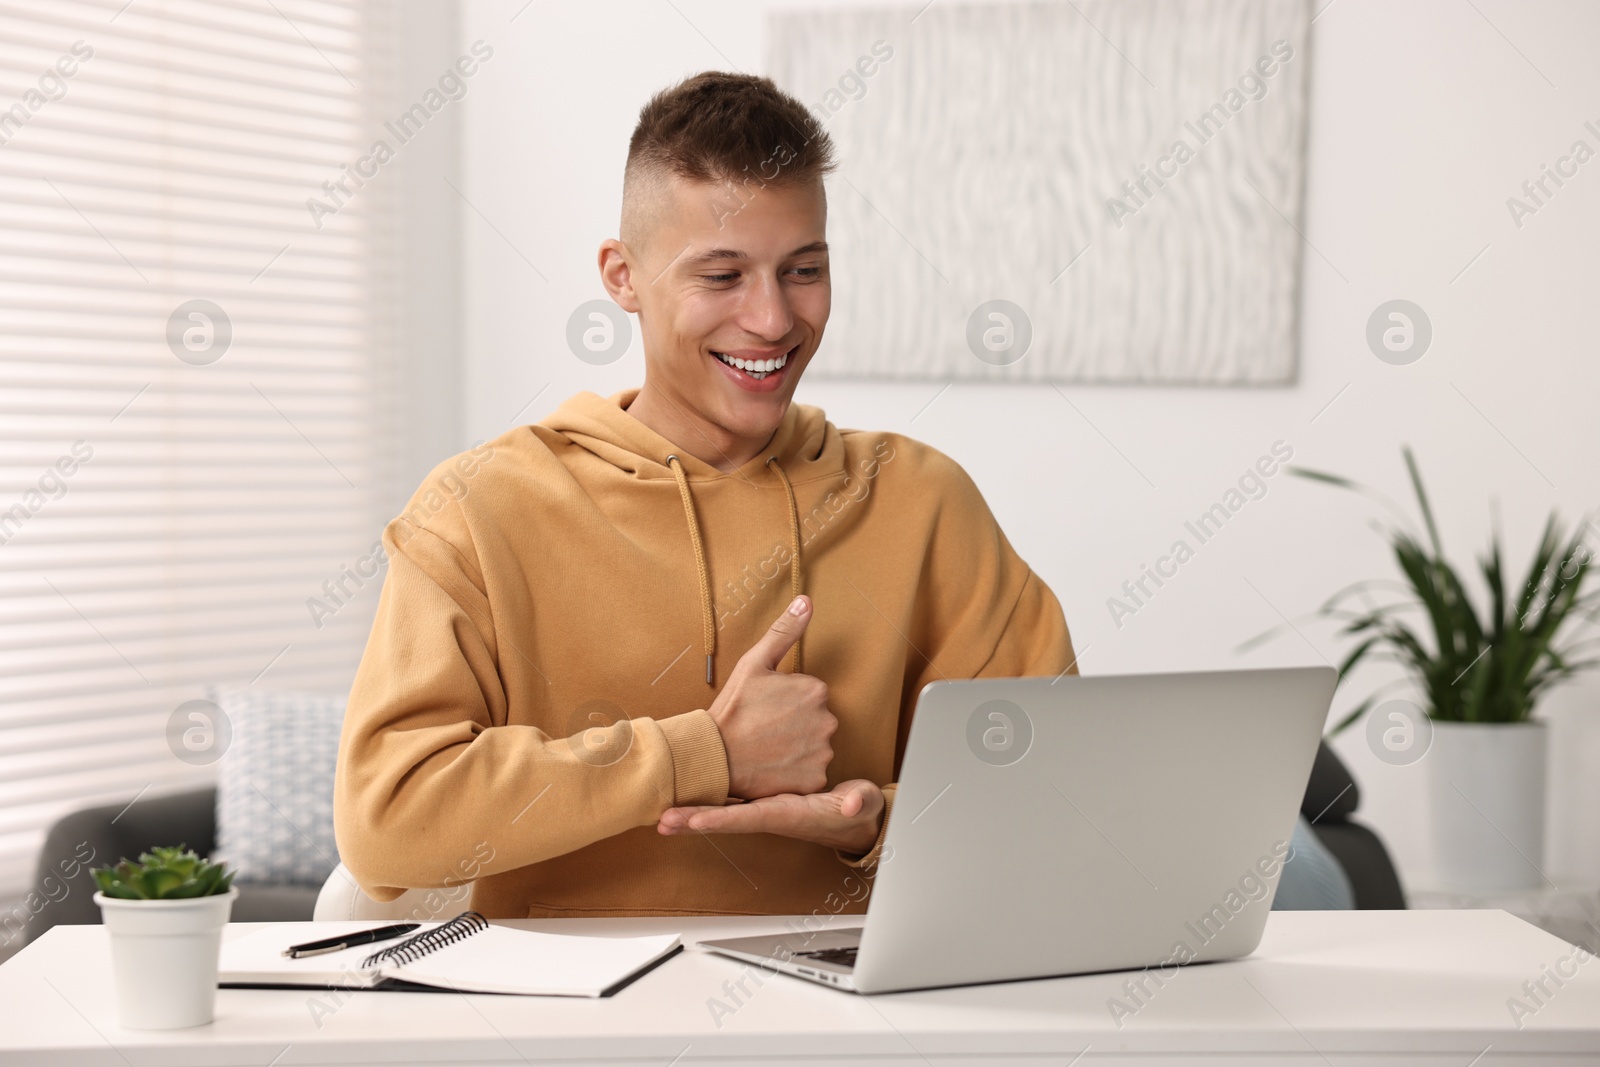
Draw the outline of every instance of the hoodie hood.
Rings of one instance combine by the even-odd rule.
[[[713,685],[717,631],[713,592],[714,577],[709,570],[703,532],[691,485],[737,478],[757,486],[779,485],[787,498],[791,546],[791,596],[798,597],[804,590],[801,525],[793,485],[842,472],[845,462],[842,440],[819,407],[791,402],[774,436],[760,454],[729,474],[687,453],[625,411],[640,390],[636,386],[604,398],[588,390],[574,395],[541,423],[621,471],[643,480],[673,478],[677,483],[687,531],[686,550],[692,552],[698,574],[707,685]],[[790,672],[801,672],[803,634],[788,654]]]
[[[840,436],[819,407],[791,402],[775,435],[761,454],[733,473],[725,473],[683,451],[624,410],[641,391],[636,386],[604,398],[588,390],[572,396],[539,424],[555,431],[619,469],[645,479],[674,477],[667,465],[667,456],[678,454],[690,482],[751,476],[759,477],[769,457],[775,457],[795,483],[801,483],[843,471],[845,460]]]

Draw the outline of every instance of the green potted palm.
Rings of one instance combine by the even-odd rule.
[[[119,1022],[128,1029],[168,1029],[195,1026],[213,1021],[222,930],[228,921],[238,890],[232,886],[233,872],[201,858],[181,844],[176,847],[158,847],[140,855],[138,864],[124,859],[114,866],[90,870],[99,890],[94,896],[110,938]]]
[[[1402,451],[1426,534],[1425,541],[1383,495],[1338,475],[1302,468],[1288,468],[1296,475],[1368,495],[1384,504],[1399,521],[1383,529],[1403,581],[1362,581],[1335,592],[1317,612],[1340,623],[1340,634],[1354,642],[1338,669],[1341,680],[1363,662],[1380,660],[1401,664],[1404,677],[1369,694],[1329,732],[1335,735],[1366,714],[1389,706],[1378,702],[1397,685],[1410,688],[1425,713],[1432,737],[1426,748],[1437,872],[1446,888],[1490,892],[1534,887],[1542,883],[1547,726],[1535,716],[1539,699],[1550,687],[1600,662],[1591,652],[1600,641],[1577,634],[1581,623],[1593,623],[1600,608],[1600,591],[1585,591],[1592,561],[1587,520],[1568,536],[1556,514],[1550,516],[1521,583],[1508,582],[1497,523],[1477,567],[1482,603],[1478,604],[1446,554],[1412,451]]]

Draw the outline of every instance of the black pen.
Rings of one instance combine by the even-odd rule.
[[[296,958],[341,950],[345,948],[387,940],[409,933],[419,928],[420,923],[402,923],[289,947],[282,954],[287,957]]]

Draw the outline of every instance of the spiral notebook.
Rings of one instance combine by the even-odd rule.
[[[481,993],[599,997],[608,996],[683,949],[679,935],[624,937],[558,935],[492,925],[478,912],[465,912],[446,922],[423,923],[413,935],[391,943],[368,944],[314,956],[290,958],[281,954],[287,946],[369,929],[382,923],[355,921],[274,924],[222,944],[217,984],[231,988],[319,987],[349,989],[421,989]]]

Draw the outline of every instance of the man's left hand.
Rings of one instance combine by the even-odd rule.
[[[763,797],[743,803],[726,806],[685,806],[666,809],[658,823],[658,832],[667,835],[704,831],[710,833],[770,833],[811,842],[852,854],[865,853],[873,847],[879,835],[885,803],[881,788],[867,779],[845,780],[828,792],[804,795],[789,793]]]

